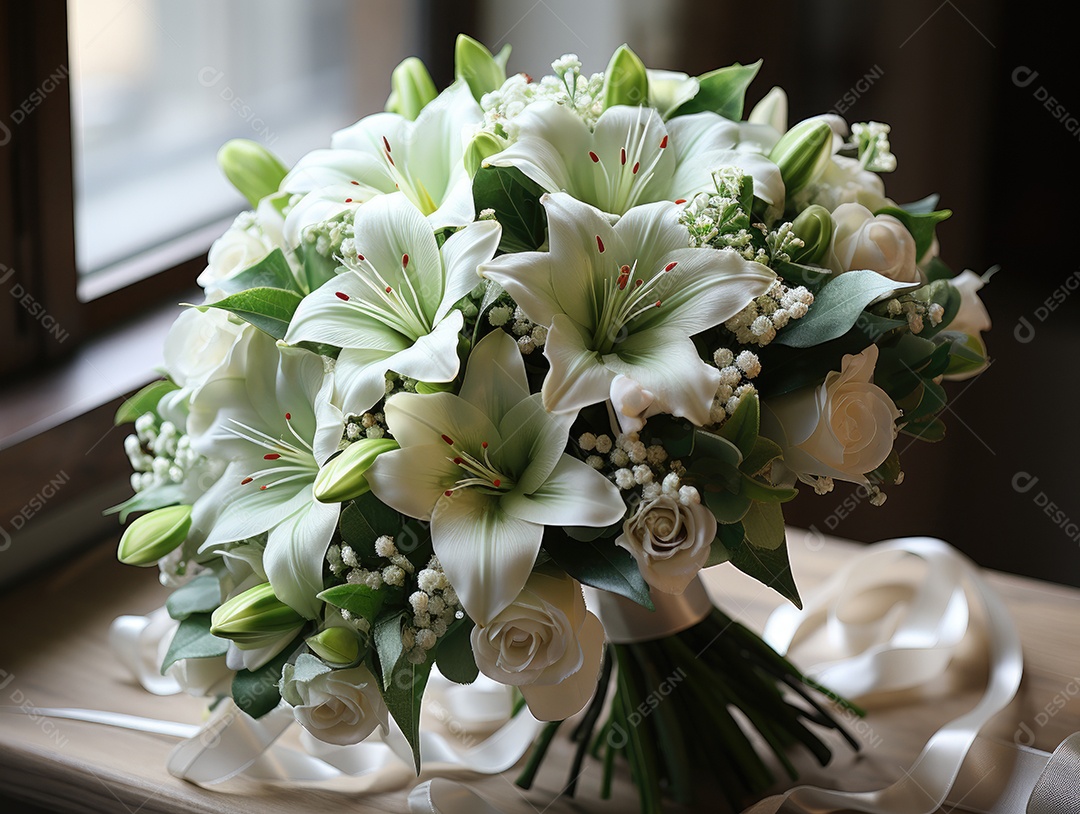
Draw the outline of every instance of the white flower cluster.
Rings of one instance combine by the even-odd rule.
[[[519,349],[523,355],[528,355],[539,348],[543,348],[547,338],[548,328],[541,324],[534,323],[528,319],[520,307],[514,307],[510,304],[501,302],[491,308],[488,312],[488,320],[491,325],[497,327],[505,327],[509,326],[517,341]]]
[[[154,412],[146,412],[135,421],[135,434],[128,435],[125,439],[124,446],[133,470],[130,480],[132,488],[136,492],[163,485],[181,483],[191,470],[206,463],[206,459],[192,449],[189,437],[181,432],[171,421],[162,421]]]
[[[931,326],[935,327],[940,324],[944,316],[944,306],[932,302],[928,304],[913,298],[892,298],[886,302],[885,309],[887,316],[895,318],[902,318],[906,320],[911,333],[919,334],[925,329],[927,319]]]
[[[383,438],[386,434],[388,429],[384,413],[380,411],[370,412],[370,411],[358,416],[353,415],[346,417],[344,432],[341,447],[343,448],[362,438],[373,439]]]
[[[403,629],[403,645],[410,661],[415,664],[423,663],[427,657],[427,651],[432,650],[454,621],[464,616],[458,597],[442,569],[437,557],[433,556],[426,567],[417,574],[417,590],[407,598],[413,613],[411,624],[406,624]]]
[[[678,478],[685,474],[685,468],[679,460],[671,460],[663,446],[659,444],[646,445],[636,433],[622,433],[613,438],[605,434],[597,435],[587,432],[578,437],[577,444],[582,451],[592,453],[585,459],[588,465],[605,474],[624,492],[641,489],[644,499],[651,499],[662,494],[671,494],[672,483],[677,494],[679,489]]]
[[[765,229],[759,224],[751,226],[749,215],[740,205],[740,196],[746,176],[739,169],[729,167],[714,172],[713,177],[716,193],[699,193],[685,207],[680,219],[689,231],[691,248],[707,246],[733,249],[749,260],[757,259],[761,250],[754,246],[751,228]]]
[[[517,131],[514,120],[530,104],[542,101],[551,101],[563,105],[580,116],[591,130],[603,111],[603,94],[604,74],[598,73],[586,78],[580,72],[581,63],[575,55],[569,54],[551,63],[556,75],[548,75],[535,82],[525,74],[517,74],[509,77],[500,88],[484,95],[480,103],[484,113],[484,129],[511,140],[517,139]]]
[[[720,382],[710,410],[710,422],[715,425],[722,424],[738,407],[743,396],[751,396],[757,393],[755,386],[748,381],[760,374],[762,366],[758,356],[749,350],[744,350],[735,355],[730,349],[720,348],[713,353],[713,361],[720,371]]]
[[[305,228],[302,234],[302,239],[305,244],[314,248],[316,252],[324,257],[332,258],[355,254],[353,217],[355,213],[349,210],[336,217]]]
[[[377,591],[385,585],[403,587],[407,576],[415,573],[415,566],[403,555],[399,553],[392,538],[384,535],[375,542],[376,555],[388,561],[387,565],[370,569],[363,566],[355,550],[349,545],[332,545],[328,548],[326,558],[333,574],[344,579],[345,583],[363,585]],[[343,610],[341,615],[363,632],[368,632],[371,624],[363,617],[356,617]]]
[[[740,344],[764,346],[770,343],[779,331],[791,321],[799,319],[805,316],[814,300],[813,294],[804,286],[790,288],[778,279],[774,283],[766,294],[755,299],[740,312],[724,323],[724,327],[732,333]]]
[[[890,126],[883,123],[870,121],[866,123],[851,123],[851,138],[858,150],[860,163],[864,169],[876,172],[893,172],[898,164],[895,155],[891,153],[891,147],[888,136],[891,130]]]

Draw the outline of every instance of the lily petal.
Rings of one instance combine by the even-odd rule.
[[[446,445],[440,441],[438,445],[410,446],[380,454],[365,474],[372,491],[382,502],[408,516],[423,520],[430,519],[433,509],[446,490],[461,476],[461,469],[448,457]]]
[[[563,453],[553,470],[539,488],[528,494],[516,489],[501,499],[501,506],[507,514],[522,520],[549,525],[570,525],[600,527],[612,525],[623,518],[626,507],[618,489],[613,483],[587,464]]]
[[[323,588],[323,574],[326,552],[338,523],[340,512],[340,504],[323,504],[313,500],[310,486],[305,490],[308,503],[305,507],[274,527],[270,533],[263,561],[267,576],[276,596],[306,618],[316,619],[324,605],[316,596]]]
[[[511,517],[503,511],[498,498],[472,489],[463,489],[439,500],[432,515],[431,530],[434,550],[447,576],[456,589],[464,609],[478,625],[488,624],[499,612],[512,603],[526,583],[541,544],[543,526]]]
[[[456,232],[442,245],[441,254],[445,272],[445,287],[441,301],[434,315],[435,322],[440,321],[454,305],[482,282],[478,272],[479,267],[493,258],[501,239],[502,229],[497,221],[477,221]]]
[[[543,353],[551,365],[542,387],[543,402],[546,409],[553,412],[575,412],[585,406],[603,401],[607,398],[614,372],[605,367],[599,355],[586,344],[592,339],[586,331],[563,314],[556,314],[553,318]]]
[[[519,402],[503,416],[500,428],[502,443],[495,453],[499,460],[518,461],[527,460],[528,464],[522,472],[514,473],[517,477],[516,492],[531,493],[538,489],[550,475],[563,454],[566,445],[570,427],[576,418],[576,413],[552,414],[544,409],[541,395],[535,394]]]
[[[580,117],[556,102],[539,102],[528,106],[515,120],[518,131],[518,139],[506,149],[488,158],[484,165],[515,167],[548,192],[567,190],[582,198],[591,199],[590,172],[573,171],[575,166],[584,170],[584,163],[589,161],[588,154],[591,137],[588,128]]]
[[[445,438],[449,438],[460,448],[479,450],[484,441],[496,447],[502,440],[496,427],[484,413],[458,396],[448,393],[437,393],[426,395],[410,393],[398,393],[388,399],[385,408],[386,420],[391,433],[402,447],[429,445],[442,445],[444,449],[449,450]]]
[[[504,331],[498,330],[486,335],[473,349],[459,396],[476,407],[496,425],[501,425],[504,416],[510,409],[530,395],[523,359],[516,342]]]

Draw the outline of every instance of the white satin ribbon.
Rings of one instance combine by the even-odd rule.
[[[594,611],[603,624],[607,641],[617,644],[627,644],[654,640],[670,636],[696,625],[708,616],[713,606],[699,577],[695,578],[687,586],[683,593],[678,595],[653,592],[652,598],[655,609],[651,611],[632,601],[619,595],[584,586],[584,593],[588,607]]]

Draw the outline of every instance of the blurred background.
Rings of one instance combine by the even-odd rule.
[[[737,61],[765,59],[746,108],[778,84],[789,94],[791,122],[823,112],[890,123],[898,170],[885,178],[887,195],[903,203],[937,192],[955,215],[938,229],[942,258],[955,269],[999,270],[982,293],[995,325],[986,337],[993,363],[979,377],[949,386],[948,437],[935,446],[899,437],[906,479],[879,509],[846,484],[823,498],[805,492],[786,509],[790,523],[858,541],[921,534],[945,538],[985,566],[1080,586],[1080,494],[1072,466],[1080,448],[1074,429],[1080,378],[1080,263],[1070,248],[1080,134],[1080,102],[1067,27],[1031,5],[959,0],[881,4],[818,0],[769,7],[685,0],[412,0],[394,3],[357,0],[45,0],[31,5],[3,0],[0,9],[0,258],[0,584],[114,537],[120,528],[99,511],[129,495],[122,429],[112,429],[111,416],[123,398],[154,377],[164,332],[193,288],[209,245],[245,204],[216,171],[215,150],[230,137],[255,138],[290,162],[327,143],[331,132],[383,107],[393,66],[409,54],[423,57],[440,87],[452,80],[454,37],[469,32],[495,51],[511,43],[510,71],[542,75],[562,53],[578,53],[586,72],[602,70],[615,47],[626,41],[649,66],[697,74]]]

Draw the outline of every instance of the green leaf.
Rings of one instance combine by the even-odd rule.
[[[777,592],[801,609],[802,603],[791,572],[786,543],[772,549],[763,549],[749,544],[744,540],[727,546],[731,553],[731,563],[739,570]]]
[[[884,462],[877,468],[867,475],[869,481],[874,484],[878,484],[883,483],[887,485],[895,484],[901,473],[901,466],[898,452],[894,448]]]
[[[401,516],[394,510],[384,504],[370,492],[352,501],[342,512],[339,523],[342,539],[356,551],[361,560],[369,560],[375,558],[375,541],[381,536],[394,536],[400,531],[402,524]]]
[[[737,547],[744,537],[744,528],[741,523],[737,522],[732,524],[722,524],[718,526],[718,534],[711,547],[710,554],[703,567],[705,568],[731,561],[731,552],[728,546]]]
[[[403,648],[401,636],[402,622],[406,615],[404,611],[396,611],[388,613],[376,621],[373,627],[373,637],[380,666],[380,673],[384,688],[390,681],[393,669],[402,654]]]
[[[183,485],[170,483],[147,489],[137,493],[123,502],[105,510],[103,515],[119,514],[120,523],[126,523],[128,518],[132,513],[157,509],[179,504],[186,498],[186,491]]]
[[[785,541],[785,530],[783,512],[778,503],[765,503],[756,500],[752,505],[742,521],[745,531],[745,541],[756,549],[774,550],[782,546]]]
[[[916,215],[921,215],[933,213],[939,201],[939,194],[933,193],[920,200],[905,204],[900,205],[900,208],[909,213]]]
[[[166,600],[165,607],[172,618],[181,621],[196,613],[209,613],[216,609],[221,603],[221,590],[218,576],[212,573],[207,573],[199,576],[174,591]]]
[[[171,641],[160,671],[164,675],[167,669],[178,660],[190,658],[207,658],[226,655],[229,641],[213,636],[210,632],[211,613],[193,613],[181,621]]]
[[[703,462],[712,465],[709,470],[716,474],[717,469],[737,470],[743,459],[742,453],[737,445],[731,440],[718,434],[699,428],[695,428],[693,434],[694,445],[692,456],[698,469]]]
[[[502,237],[499,248],[504,253],[537,250],[546,240],[546,213],[539,200],[544,191],[541,187],[515,168],[486,166],[479,169],[473,179],[473,195],[476,212],[489,208],[494,210],[496,218],[502,228]]]
[[[602,539],[589,542],[573,540],[559,527],[550,526],[545,529],[543,546],[557,565],[578,581],[596,588],[621,595],[649,609],[654,610],[647,583],[641,575],[633,558],[626,550],[617,546],[612,539]]]
[[[225,310],[238,316],[278,340],[283,340],[291,320],[302,299],[300,295],[292,291],[282,289],[261,287],[250,289],[229,296],[219,301],[197,307],[202,308],[210,307]]]
[[[735,444],[744,459],[751,454],[758,437],[760,426],[760,406],[757,396],[746,398],[741,398],[735,412],[724,424],[719,431],[719,435]]]
[[[450,680],[460,684],[469,684],[476,680],[479,672],[473,655],[470,638],[474,623],[467,617],[452,624],[445,635],[440,639],[435,652],[436,664],[443,675]]]
[[[423,695],[433,662],[430,654],[422,664],[412,664],[406,654],[402,653],[393,667],[388,681],[384,688],[383,697],[389,711],[401,729],[413,751],[415,770],[419,775],[420,767],[420,745],[419,738],[420,712]]]
[[[279,685],[283,668],[301,641],[299,637],[285,647],[283,651],[261,667],[253,671],[241,670],[236,673],[231,686],[231,694],[238,707],[253,718],[258,719],[276,708],[281,699]]]
[[[229,295],[255,288],[269,288],[290,290],[301,293],[291,269],[281,249],[274,249],[271,253],[257,263],[233,276],[220,281],[215,285]]]
[[[733,121],[739,121],[742,117],[746,90],[761,67],[762,61],[758,61],[744,67],[738,63],[698,76],[700,87],[697,94],[678,108],[674,115],[685,115],[707,111],[715,112]]]
[[[759,435],[750,454],[744,460],[740,468],[745,474],[756,475],[766,468],[771,462],[782,456],[782,450],[779,445],[769,439]]]
[[[949,375],[958,375],[967,374],[978,370],[985,366],[987,361],[983,353],[983,346],[979,338],[965,333],[952,331],[945,331],[938,335],[937,340],[949,345],[949,363],[945,373]]]
[[[363,617],[372,623],[383,606],[384,593],[362,584],[344,584],[331,587],[318,594],[318,598],[336,607],[346,610],[352,615]]]
[[[927,213],[917,213],[897,207],[888,206],[878,210],[873,214],[878,215],[886,214],[894,217],[901,221],[915,239],[916,245],[916,258],[921,259],[931,246],[933,242],[936,225],[950,217],[953,213],[948,209],[932,211]]]
[[[829,270],[814,266],[792,262],[781,262],[776,265],[775,271],[787,282],[793,286],[805,286],[814,294],[829,281],[833,273]]]
[[[924,272],[928,282],[933,282],[939,280],[949,280],[954,279],[955,275],[948,265],[938,257],[934,257],[925,265]]]
[[[821,288],[806,315],[779,332],[773,343],[802,348],[818,345],[841,336],[856,324],[865,307],[877,299],[900,289],[912,288],[915,284],[899,283],[871,270],[863,269],[845,272],[838,275]]]
[[[140,390],[121,404],[114,417],[114,425],[118,426],[127,423],[132,423],[145,413],[155,411],[161,397],[180,388],[169,380],[154,381]]]
[[[946,434],[946,426],[940,418],[935,417],[925,422],[907,424],[900,430],[905,434],[927,442],[935,443],[943,440]]]
[[[799,494],[797,489],[772,485],[743,473],[740,494],[750,498],[757,502],[770,503],[784,503],[793,499]]]
[[[702,499],[719,523],[726,524],[735,524],[742,520],[749,510],[753,502],[752,498],[743,494],[720,488],[710,488],[711,484],[703,483],[701,490]]]

